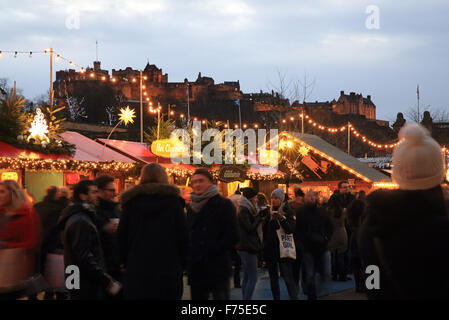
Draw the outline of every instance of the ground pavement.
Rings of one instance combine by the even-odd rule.
[[[365,295],[361,294],[355,292],[354,287],[355,287],[354,280],[342,282],[331,281],[329,285],[330,295],[323,295],[319,298],[322,300],[361,300],[365,299]],[[252,300],[273,300],[270,287],[270,282],[268,273],[266,269],[259,269],[258,279]],[[287,290],[283,278],[279,278],[280,288],[280,296],[281,300],[287,300],[289,299]],[[242,300],[241,288],[233,288],[233,283],[231,280],[231,300]],[[187,284],[187,280],[185,277],[184,282],[184,289],[183,300],[190,300],[190,288]],[[307,298],[300,289],[299,300],[306,300]]]

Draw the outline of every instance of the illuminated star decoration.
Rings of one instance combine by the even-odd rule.
[[[121,113],[119,113],[119,120],[124,122],[125,126],[129,123],[134,123],[133,117],[134,119],[135,115],[135,111],[134,109],[130,109],[128,105],[125,109],[122,108],[120,109]]]
[[[48,126],[45,119],[44,114],[42,113],[40,108],[36,109],[36,114],[31,124],[31,126],[29,130],[30,134],[26,141],[28,141],[33,138],[33,139],[43,141],[45,140],[47,143],[50,141],[46,134],[50,131],[48,131]]]
[[[303,147],[300,147],[298,151],[299,151],[299,152],[303,157],[307,155],[309,152],[308,148],[304,147],[306,146],[301,146]]]

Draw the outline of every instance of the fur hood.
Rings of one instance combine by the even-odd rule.
[[[239,198],[239,206],[242,207],[246,208],[249,212],[253,215],[257,214],[257,208],[245,197],[243,196]]]
[[[138,185],[126,191],[122,194],[120,198],[120,202],[122,206],[132,199],[138,196],[143,195],[147,195],[170,196],[177,197],[181,198],[181,194],[180,190],[177,186],[169,184],[153,183],[147,183],[145,184]]]
[[[448,215],[444,207],[444,203],[440,204],[435,198],[422,191],[394,190],[376,190],[367,197],[366,220],[367,226],[373,234],[382,237],[387,237],[394,234],[399,230],[417,224],[439,217],[443,217]]]

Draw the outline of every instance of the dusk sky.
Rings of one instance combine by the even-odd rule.
[[[0,50],[36,51],[51,47],[58,53],[83,66],[92,66],[96,54],[95,41],[99,41],[99,58],[103,69],[143,68],[148,60],[168,74],[168,82],[195,80],[199,72],[214,78],[216,83],[239,80],[243,92],[268,91],[270,82],[277,84],[277,69],[291,80],[302,79],[306,72],[315,82],[315,87],[308,101],[325,101],[338,98],[341,90],[370,95],[377,108],[377,118],[392,121],[400,111],[404,112],[411,106],[416,106],[416,86],[420,87],[421,106],[429,105],[433,108],[449,108],[449,0],[372,1],[354,0],[271,1],[263,0],[199,0],[187,1],[165,0],[98,0],[54,1],[0,0]],[[13,54],[3,53],[0,63],[0,78],[8,78],[12,83],[15,79],[27,98],[33,99],[49,89],[49,56],[44,54],[35,54],[31,59],[24,53],[13,59]],[[373,5],[379,8],[379,29],[367,29],[366,21],[373,14],[366,12],[367,7]],[[66,61],[55,62],[54,71],[70,68]]]

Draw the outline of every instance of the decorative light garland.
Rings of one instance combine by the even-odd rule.
[[[353,135],[358,138],[364,143],[376,149],[392,149],[398,145],[400,141],[393,143],[377,143],[360,134],[351,124],[349,124]],[[316,122],[308,115],[301,113],[299,118],[305,117],[310,125],[322,131],[326,131],[333,134],[343,132],[347,129],[348,124],[338,128],[325,126]],[[46,49],[43,51],[13,51],[9,50],[5,51],[0,50],[0,58],[2,57],[2,53],[13,53],[16,58],[18,53],[29,53],[29,57],[31,58],[33,53],[49,53],[50,49]],[[73,62],[73,60],[66,58],[57,52],[53,51],[56,56],[56,61],[61,59],[69,63],[70,66],[80,67],[80,73],[84,73],[87,71],[83,67]],[[103,81],[107,80],[106,76],[102,73],[96,72],[90,69],[89,77],[94,78],[99,75]],[[118,80],[114,77],[110,77],[112,82],[116,82]],[[252,126],[257,129],[259,126],[256,122]],[[245,129],[249,126],[246,123],[241,126]],[[136,79],[134,77],[130,82],[137,83]],[[239,124],[234,124],[235,129],[239,128]],[[182,119],[186,117],[182,114],[178,115]],[[287,123],[287,119],[282,119],[282,123]],[[295,117],[290,117],[290,121],[294,121]],[[147,87],[143,84],[141,88],[145,89]],[[174,115],[174,111],[170,111],[170,115]],[[149,94],[145,91],[144,93],[145,96]],[[223,127],[228,128],[227,123]],[[147,80],[146,75],[143,80]],[[145,100],[150,101],[148,97]],[[150,107],[150,113],[152,108]],[[202,120],[203,122],[207,120]]]
[[[398,141],[392,144],[382,144],[376,143],[368,139],[365,136],[361,135],[351,124],[351,128],[350,129],[352,134],[356,137],[362,140],[362,142],[363,142],[375,148],[380,149],[384,148],[385,149],[392,149],[399,145],[401,141]]]
[[[67,171],[83,173],[87,173],[96,170],[100,171],[115,172],[119,171],[125,174],[129,174],[136,169],[136,164],[112,161],[104,162],[83,161],[73,160],[36,159],[22,158],[16,158],[0,157],[0,169],[20,170],[24,169],[31,172],[35,172],[44,171],[42,172],[55,171],[62,172]]]
[[[373,182],[368,178],[348,167],[332,157],[318,150],[306,143],[302,141],[300,141],[296,138],[287,133],[283,132],[283,133],[279,134],[279,139],[286,137],[297,143],[301,143],[301,146],[307,145],[307,148],[311,151],[320,156],[327,159],[344,170],[350,173],[367,182]]]
[[[373,184],[373,188],[378,189],[398,189],[399,187],[400,186],[396,183],[392,182],[376,182]]]

